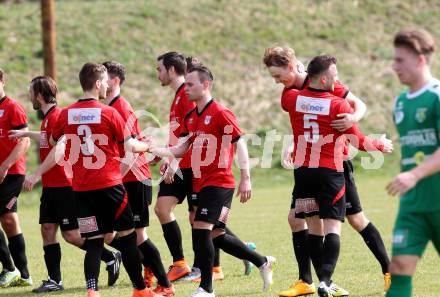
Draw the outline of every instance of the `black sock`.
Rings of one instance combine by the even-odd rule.
[[[374,255],[380,264],[382,269],[383,274],[389,272],[389,266],[390,262],[384,243],[380,234],[376,227],[370,222],[360,233],[364,240],[366,244]]]
[[[57,243],[53,244],[47,245],[43,247],[44,251],[44,258],[46,265],[49,277],[49,278],[57,283],[60,283],[61,279],[61,272],[60,268],[61,256],[61,251],[60,244]]]
[[[15,267],[12,261],[11,255],[9,250],[4,232],[0,229],[0,261],[4,270],[13,271],[15,270]]]
[[[104,247],[103,248],[101,256],[101,260],[106,263],[108,263],[115,260],[115,256],[114,256],[113,252]]]
[[[211,238],[211,230],[201,229],[193,229],[192,232],[195,239],[195,251],[198,256],[200,260],[199,267],[201,271],[201,280],[200,287],[209,293],[213,293],[212,280],[212,273],[214,252],[214,248],[213,241]]]
[[[324,237],[323,252],[323,263],[321,271],[321,276],[320,281],[324,281],[329,287],[331,282],[330,281],[335,268],[339,256],[340,248],[340,235],[333,233],[329,233]]]
[[[26,279],[29,278],[29,270],[28,272],[26,253],[25,243],[24,239],[23,234],[18,234],[8,239],[9,243],[9,249],[13,260],[15,265],[20,272],[21,273],[21,277]]]
[[[192,232],[192,244],[194,255],[194,259],[193,266],[191,267],[196,268],[200,268],[200,261],[198,256],[196,252],[195,246],[196,246],[194,234],[194,232]],[[192,230],[194,230],[193,228]]]
[[[292,232],[292,241],[295,255],[298,266],[299,272],[299,278],[310,285],[313,281],[312,280],[311,269],[309,249],[308,242],[308,229],[297,232]]]
[[[224,229],[225,231],[225,233],[234,237],[235,237],[239,238],[231,231],[233,230],[229,229],[226,225]]]
[[[213,266],[215,267],[219,267],[220,265],[220,248],[218,248],[214,247],[214,253]]]
[[[110,262],[116,259],[114,255],[111,251],[104,247],[103,247],[101,255],[101,261],[102,261],[106,263]],[[88,242],[89,241],[85,240],[83,245],[80,247],[79,248],[85,251],[87,251],[87,248]]]
[[[260,267],[267,262],[267,259],[256,252],[249,249],[247,245],[237,238],[227,234],[223,234],[213,239],[214,246],[220,248],[225,252],[235,257],[243,260],[247,260],[253,263],[255,266]]]
[[[164,287],[170,287],[171,285],[168,279],[166,274],[165,269],[161,260],[160,253],[159,251],[150,239],[148,239],[138,246],[138,248],[141,252],[143,256],[143,262],[144,266],[149,267],[157,279],[158,280],[158,284]]]
[[[84,260],[84,270],[86,281],[87,289],[98,291],[98,283],[100,271],[100,260],[103,247],[104,243],[104,238],[96,238],[94,239],[86,239],[87,243],[87,248]]]
[[[165,240],[173,258],[173,262],[179,261],[184,259],[184,257],[182,245],[182,238],[180,229],[178,224],[175,220],[173,221],[162,225],[163,232]]]
[[[136,242],[137,237],[134,231],[127,236],[120,237],[122,261],[125,268],[133,285],[133,287],[139,290],[142,290],[146,288],[142,275],[142,264],[141,266],[139,251],[137,247]]]
[[[318,278],[319,279],[321,275],[322,262],[323,248],[323,240],[324,236],[309,234],[308,237],[308,244],[310,257],[312,261],[316,274]]]

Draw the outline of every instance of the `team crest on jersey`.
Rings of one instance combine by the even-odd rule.
[[[204,124],[207,125],[211,122],[211,116],[206,116],[204,120]]]
[[[416,111],[415,118],[418,123],[422,123],[426,120],[426,116],[427,108],[418,108]]]
[[[313,114],[325,115],[329,115],[330,113],[330,106],[331,100],[325,99],[317,98],[302,96],[298,96],[297,99],[296,106],[296,110],[297,112]]]
[[[188,121],[189,124],[192,124],[194,119],[193,118],[189,118]]]
[[[404,117],[404,112],[400,110],[396,111],[395,111],[394,115],[394,119],[396,124],[400,124],[403,121]]]
[[[0,116],[1,118],[4,114],[4,110],[2,110],[4,109],[0,110]]]
[[[44,128],[47,128],[48,122],[48,120],[45,120],[44,124]]]
[[[177,105],[178,104],[180,100],[180,96],[178,96],[177,98],[176,96],[175,105]]]
[[[101,108],[74,108],[68,110],[68,124],[97,124],[101,123]]]

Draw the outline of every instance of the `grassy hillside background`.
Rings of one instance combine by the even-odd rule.
[[[302,61],[306,63],[315,55],[325,53],[339,57],[340,79],[369,104],[369,112],[362,124],[370,132],[393,130],[390,120],[390,108],[392,99],[401,88],[391,69],[393,48],[391,42],[394,33],[403,27],[414,26],[426,28],[438,39],[440,35],[440,3],[436,1],[402,1],[398,0],[376,1],[322,0],[294,1],[186,0],[178,1],[104,0],[96,1],[66,0],[56,2],[57,18],[58,82],[60,87],[62,106],[72,102],[81,92],[77,77],[80,67],[87,61],[101,62],[111,59],[118,60],[127,66],[128,77],[124,92],[136,108],[152,111],[165,121],[172,92],[169,88],[162,88],[156,79],[155,58],[164,51],[175,50],[198,57],[213,70],[215,78],[214,95],[235,111],[242,126],[249,132],[262,131],[274,128],[288,132],[289,126],[286,115],[280,112],[279,103],[280,86],[275,85],[261,62],[264,49],[274,44],[293,46]],[[0,65],[8,74],[7,94],[26,102],[27,86],[31,78],[42,73],[42,54],[39,1],[7,1],[0,5]],[[434,74],[439,67],[434,58]]]

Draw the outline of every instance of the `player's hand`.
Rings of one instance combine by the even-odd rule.
[[[0,166],[0,185],[3,182],[8,172],[9,168],[3,167],[5,166]]]
[[[163,159],[163,163],[160,165],[159,169],[159,173],[162,175],[164,175],[166,171],[169,166],[169,161],[167,159]]]
[[[240,202],[242,203],[246,203],[251,197],[251,182],[250,178],[244,178],[246,179],[241,179],[240,182],[237,192],[236,196],[239,197],[240,197]]]
[[[386,136],[387,135],[383,134],[380,139],[380,140],[384,145],[383,152],[386,153],[391,153],[393,150],[393,144],[391,139],[386,138]]]
[[[418,178],[410,171],[406,172],[404,172],[399,174],[394,178],[392,182],[387,185],[386,189],[388,193],[389,194],[393,196],[398,195],[402,195],[415,186],[418,181]]]
[[[148,161],[148,165],[150,166],[154,166],[162,160],[162,158],[158,156],[154,156],[154,158],[152,160]]]
[[[294,169],[294,165],[292,155],[294,147],[291,145],[284,151],[282,161],[282,166],[286,169]]]
[[[9,139],[14,140],[19,138],[26,137],[26,135],[27,131],[19,130],[10,130],[8,134]]]
[[[334,120],[332,121],[330,125],[333,128],[341,132],[342,132],[352,127],[357,121],[356,117],[352,114],[348,113],[341,113],[343,114],[339,114],[336,116],[340,119]]]
[[[164,180],[166,184],[172,184],[174,182],[175,170],[171,167],[173,166],[168,166],[164,174]]]
[[[31,191],[35,185],[39,180],[40,178],[41,177],[33,174],[29,174],[31,175],[26,175],[25,180],[23,184],[23,189],[26,191]]]

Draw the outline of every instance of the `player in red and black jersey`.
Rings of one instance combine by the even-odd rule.
[[[177,280],[191,273],[191,269],[185,259],[182,244],[182,237],[180,229],[173,211],[177,204],[181,204],[186,196],[190,212],[193,212],[191,202],[193,193],[192,186],[192,174],[190,162],[190,153],[188,153],[180,160],[177,172],[170,165],[168,159],[163,159],[160,171],[165,176],[159,187],[158,198],[155,207],[155,212],[162,226],[163,234],[173,259],[173,263],[170,267],[168,274],[168,278],[171,282]],[[195,106],[194,103],[189,101],[185,93],[185,76],[187,68],[187,64],[184,56],[176,52],[168,52],[157,57],[157,70],[158,78],[162,86],[169,86],[176,92],[170,108],[169,121],[170,128],[168,145],[171,147],[177,144],[183,119],[186,114]]]
[[[18,140],[12,140],[8,138],[9,131],[14,129],[27,130],[27,118],[23,107],[16,101],[7,96],[4,91],[5,81],[5,73],[0,68],[0,223],[8,238],[9,248],[6,244],[6,239],[3,232],[0,229],[0,260],[3,265],[3,270],[0,274],[0,287],[6,287],[14,285],[25,286],[32,285],[32,280],[29,274],[25,249],[25,242],[18,219],[17,208],[17,200],[20,193],[24,179],[25,171],[25,154],[29,146],[29,139],[25,138]],[[16,269],[11,260],[11,255],[16,267]]]
[[[353,165],[349,159],[343,162],[346,188],[346,215],[349,223],[363,238],[365,242],[380,264],[384,277],[386,290],[390,284],[390,275],[388,271],[389,259],[381,235],[374,225],[367,219],[362,209],[353,174]],[[280,296],[299,296],[316,292],[315,288],[312,284],[312,279],[310,267],[310,256],[316,268],[314,256],[320,257],[320,248],[315,252],[308,253],[306,246],[309,241],[313,247],[322,247],[322,234],[318,234],[313,227],[308,229],[305,220],[296,216],[295,201],[293,198],[288,220],[292,230],[292,239],[294,243],[295,253],[299,269],[299,280],[286,291],[280,292]],[[293,93],[306,87],[310,84],[310,79],[301,62],[296,59],[293,49],[286,47],[277,46],[266,49],[263,61],[275,81],[284,85],[284,89],[281,98],[282,109],[290,101]],[[346,99],[355,112],[338,115],[338,119],[332,122],[332,127],[340,131],[344,131],[360,120],[364,116],[366,109],[365,104],[345,87],[340,81],[335,81],[333,95]],[[335,285],[335,290],[338,291],[337,297],[349,293]],[[287,150],[284,158],[288,164],[291,159],[291,154]]]
[[[24,189],[30,191],[38,180],[42,179],[43,187],[40,208],[40,216],[41,232],[43,241],[44,257],[49,278],[42,283],[40,287],[36,288],[32,292],[41,293],[63,290],[60,265],[61,259],[61,249],[56,237],[59,226],[63,237],[69,243],[86,250],[85,241],[81,236],[78,228],[75,199],[71,185],[71,179],[67,175],[63,166],[57,164],[55,158],[48,158],[49,154],[54,154],[53,147],[49,142],[53,129],[57,122],[61,109],[57,105],[57,85],[50,77],[38,76],[32,80],[29,89],[29,97],[34,109],[42,111],[43,117],[40,127],[40,131],[11,130],[8,136],[12,139],[27,137],[39,142],[39,147],[41,166],[32,174],[25,176]],[[100,259],[107,263],[107,268],[109,275],[109,286],[113,285],[119,276],[120,258],[120,252],[113,253],[104,248]]]
[[[180,158],[191,148],[191,166],[193,170],[193,181],[194,191],[198,193],[198,205],[193,226],[193,236],[195,252],[200,261],[201,277],[200,287],[191,296],[196,297],[209,296],[215,296],[212,286],[212,275],[214,248],[215,246],[238,258],[247,260],[259,267],[264,283],[264,290],[268,289],[272,282],[272,264],[276,260],[272,257],[265,257],[251,250],[239,239],[226,233],[225,229],[229,216],[235,185],[232,169],[234,150],[236,149],[240,165],[241,178],[237,194],[243,203],[249,200],[251,195],[251,187],[246,146],[240,138],[242,133],[236,122],[234,114],[212,98],[211,92],[213,77],[209,69],[201,65],[191,68],[187,75],[186,91],[190,100],[196,102],[196,107],[186,116],[178,145],[170,148],[152,148],[151,152],[156,155]]]
[[[52,132],[50,143],[54,144],[64,136],[67,142],[67,162],[72,164],[72,185],[77,203],[78,223],[81,235],[86,238],[87,249],[84,262],[86,280],[89,297],[98,296],[99,259],[102,252],[105,234],[110,234],[117,230],[119,237],[117,247],[121,251],[123,263],[134,287],[133,297],[158,296],[147,288],[142,277],[140,257],[137,248],[133,217],[121,176],[120,165],[119,143],[124,143],[124,150],[139,153],[146,151],[149,145],[132,138],[124,129],[125,124],[119,113],[113,108],[100,103],[99,99],[105,99],[108,85],[108,74],[104,65],[92,63],[86,63],[80,71],[79,78],[84,94],[83,98],[63,109],[60,114],[57,123]]]
[[[142,262],[146,271],[144,278],[147,287],[153,286],[153,274],[158,279],[157,286],[153,292],[163,296],[171,296],[175,294],[175,289],[168,279],[161,259],[159,251],[146,234],[146,228],[149,224],[149,205],[151,204],[152,196],[151,174],[145,154],[143,153],[137,155],[124,151],[124,145],[120,144],[119,149],[120,156],[124,159],[122,168],[123,182],[134,217],[135,229],[137,236],[137,245],[143,257]],[[109,61],[102,64],[106,67],[109,76],[106,103],[117,110],[122,117],[125,124],[125,129],[131,137],[141,140],[143,140],[138,120],[131,105],[121,94],[121,87],[125,80],[125,67],[120,63],[113,61]]]
[[[307,218],[307,222],[323,220],[324,238],[321,268],[318,273],[320,284],[318,288],[318,294],[322,297],[329,297],[334,296],[331,289],[331,278],[339,256],[341,224],[345,216],[345,183],[343,163],[345,146],[348,138],[352,145],[364,150],[378,150],[389,153],[393,150],[391,141],[383,137],[379,140],[374,140],[362,135],[355,124],[342,133],[332,128],[331,123],[340,114],[352,112],[347,101],[330,93],[334,88],[337,77],[336,58],[329,56],[317,56],[310,62],[307,69],[311,81],[308,88],[293,94],[292,101],[285,105],[289,113],[294,134],[294,147],[293,156],[295,183],[293,195],[297,202],[304,201],[307,206],[317,210],[319,217],[314,213]]]

